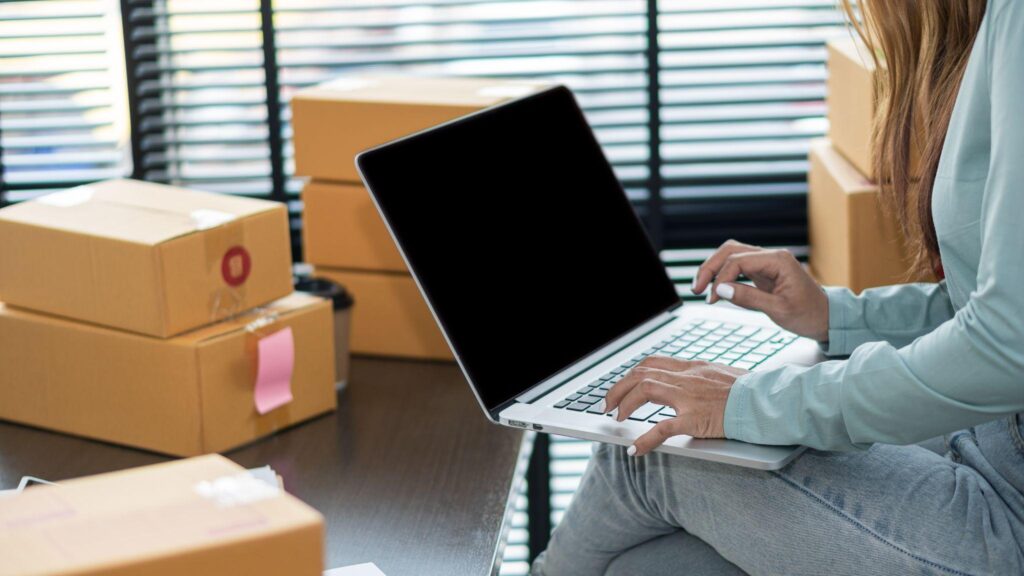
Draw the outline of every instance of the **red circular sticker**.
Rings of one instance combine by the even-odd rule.
[[[250,255],[246,249],[240,246],[233,246],[227,250],[222,259],[221,268],[223,279],[229,286],[236,287],[244,283],[247,279],[251,270],[251,259]]]

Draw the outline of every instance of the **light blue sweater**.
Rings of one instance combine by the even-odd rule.
[[[724,416],[727,437],[764,444],[801,444],[821,449],[841,450],[866,447],[873,443],[907,444],[1024,411],[1024,0],[991,0],[973,49],[948,130],[933,192],[933,212],[946,280],[938,284],[915,284],[866,290],[859,297],[842,288],[826,288],[829,304],[829,355],[850,355],[847,360],[826,362],[812,367],[789,367],[741,376],[732,388]]]

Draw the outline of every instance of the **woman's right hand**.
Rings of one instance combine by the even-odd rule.
[[[720,299],[726,299],[741,307],[764,312],[779,326],[796,334],[824,342],[828,340],[828,300],[824,291],[789,251],[778,249],[766,249],[729,240],[700,266],[692,287],[694,294],[702,294],[711,285],[708,303],[713,303]],[[755,287],[735,282],[741,274],[752,280]]]

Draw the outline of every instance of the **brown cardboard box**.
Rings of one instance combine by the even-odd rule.
[[[308,182],[302,191],[303,207],[303,236],[305,260],[311,264],[338,268],[406,272],[407,268],[366,189],[362,185],[317,181]]]
[[[869,52],[862,42],[849,37],[830,40],[827,44],[828,55],[827,103],[829,126],[829,137],[834,147],[869,180],[875,181],[871,141],[872,126],[876,111],[875,85],[876,79],[876,68]],[[911,150],[911,173],[917,173],[919,159],[916,145]]]
[[[353,296],[355,301],[351,327],[351,349],[352,353],[402,357],[449,360],[454,358],[443,336],[412,277],[406,274],[355,271],[316,267],[315,274],[343,285]]]
[[[287,209],[279,203],[193,191],[132,180],[112,180],[74,188],[0,210],[0,298],[9,304],[149,335],[166,337],[198,327],[287,295],[291,290],[291,260]]]
[[[870,144],[873,118],[875,114],[875,65],[865,45],[848,37],[831,40],[827,43],[828,57],[827,102],[828,107],[829,135],[833,145],[869,180],[874,180]]]
[[[404,76],[348,76],[296,93],[291,103],[294,138],[295,171],[297,175],[329,180],[360,182],[354,163],[355,154],[372,147],[515,98],[535,92],[548,85],[541,82],[472,78],[432,78]]]
[[[323,518],[319,513],[281,490],[249,476],[243,468],[220,456],[211,455],[66,481],[57,486],[35,486],[0,501],[0,575],[111,576],[321,576],[323,568]]]
[[[159,339],[0,305],[0,418],[59,431],[181,456],[228,450],[335,408],[332,312],[329,301],[297,293],[255,311],[169,339]],[[294,340],[294,368],[291,379],[292,402],[259,416],[254,405],[258,338],[290,326]]]
[[[910,259],[899,228],[892,215],[883,210],[877,188],[862,175],[826,140],[812,142],[810,158],[808,206],[810,246],[810,263],[814,276],[824,284],[846,286],[858,292],[865,288],[911,281],[918,279],[909,277]]]

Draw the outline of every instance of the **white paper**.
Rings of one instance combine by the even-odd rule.
[[[383,572],[372,562],[346,567],[335,568],[324,572],[322,576],[385,576]]]
[[[30,476],[21,477],[21,480],[16,488],[5,490],[0,490],[0,497],[12,496],[21,492],[31,484],[56,485],[56,483]]]

